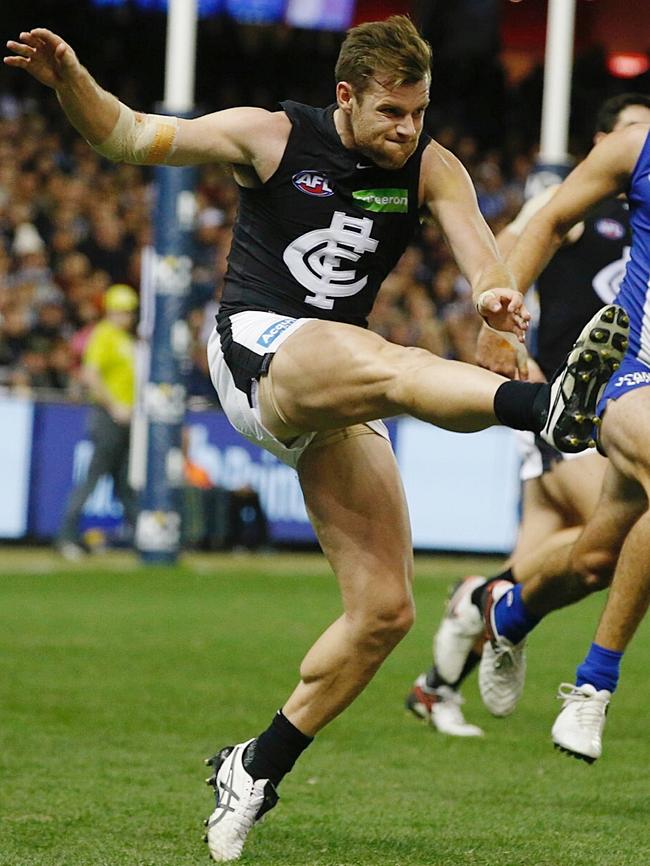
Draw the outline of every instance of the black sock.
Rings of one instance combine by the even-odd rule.
[[[268,779],[276,786],[292,768],[300,755],[312,741],[313,737],[307,736],[301,732],[278,710],[269,727],[256,738],[247,748],[243,757],[243,765],[254,779]]]
[[[546,421],[549,404],[549,392],[550,386],[546,383],[532,383],[517,381],[508,381],[499,386],[494,397],[494,411],[497,418],[504,425],[515,429],[532,431],[537,433],[541,431]]]
[[[434,664],[427,673],[425,679],[426,685],[429,689],[434,690],[443,685],[450,685],[441,676]]]
[[[448,683],[440,674],[434,664],[426,676],[426,683],[427,687],[433,690],[443,686],[447,686],[452,689],[457,690],[466,677],[467,677],[480,661],[481,655],[471,650],[458,679],[453,683]]]
[[[503,580],[509,581],[515,584],[518,582],[513,573],[512,567],[511,567],[496,575],[490,578],[483,584],[478,587],[472,592],[471,597],[472,603],[482,611],[486,592],[493,583]]]

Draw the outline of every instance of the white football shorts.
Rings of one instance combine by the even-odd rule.
[[[591,449],[576,453],[564,453],[558,451],[546,443],[532,432],[515,430],[516,437],[521,459],[520,472],[520,480],[523,482],[537,478],[550,471],[555,463],[578,458],[593,453]]]
[[[308,322],[318,321],[312,318],[293,318],[265,311],[245,311],[229,316],[229,324],[224,328],[221,322],[209,338],[207,350],[210,375],[222,407],[231,424],[247,439],[273,454],[281,461],[295,468],[302,454],[319,433],[311,432],[300,435],[287,446],[271,434],[261,423],[257,392],[258,378],[267,370],[272,356],[287,338]],[[388,430],[382,420],[364,422],[370,430],[389,440]]]

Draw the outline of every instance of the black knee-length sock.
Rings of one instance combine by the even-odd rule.
[[[546,383],[532,383],[516,381],[508,381],[499,386],[494,396],[494,411],[497,418],[501,423],[514,429],[538,432],[542,429],[546,421],[550,399],[549,395],[550,385]]]
[[[313,739],[300,731],[278,710],[269,727],[263,732],[247,747],[243,759],[244,766],[254,779],[269,779],[276,787],[284,776],[291,770],[301,753],[309,746]]]

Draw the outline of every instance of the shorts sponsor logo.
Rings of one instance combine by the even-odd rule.
[[[256,344],[267,347],[283,332],[293,324],[296,320],[292,318],[287,318],[276,322],[265,330],[259,337]]]
[[[303,170],[293,175],[292,180],[295,187],[302,192],[313,196],[322,197],[332,196],[333,189],[326,174],[313,170]]]
[[[609,218],[602,218],[597,221],[595,225],[596,231],[605,238],[612,240],[619,240],[623,238],[625,234],[625,228],[619,221]]]
[[[614,383],[614,387],[619,388],[640,385],[650,385],[650,371],[637,371],[628,373],[619,376]]]
[[[352,195],[356,203],[365,209],[375,212],[408,213],[408,189],[388,188],[385,189],[370,189],[354,191]]]

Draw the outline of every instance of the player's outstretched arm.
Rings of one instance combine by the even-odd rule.
[[[43,28],[20,33],[20,41],[8,41],[7,46],[13,53],[3,59],[7,66],[26,71],[43,84],[55,90],[59,101],[69,120],[94,149],[111,160],[136,164],[161,164],[180,165],[221,162],[254,167],[260,176],[271,173],[281,156],[288,134],[289,122],[283,112],[272,113],[256,108],[234,108],[190,120],[173,117],[135,112],[99,85],[80,62],[72,48],[58,35]]]
[[[571,173],[559,187],[548,203],[531,218],[507,258],[507,263],[519,287],[524,291],[533,282],[557,250],[571,227],[583,220],[590,208],[605,198],[618,194],[626,189],[649,130],[648,125],[635,124],[624,129],[607,135]]]
[[[450,247],[458,266],[470,283],[478,312],[487,323],[498,330],[513,332],[520,341],[524,340],[530,317],[508,269],[500,258],[494,237],[479,210],[475,192],[467,172],[455,156],[432,141],[423,154],[422,167],[422,199],[440,226]]]

